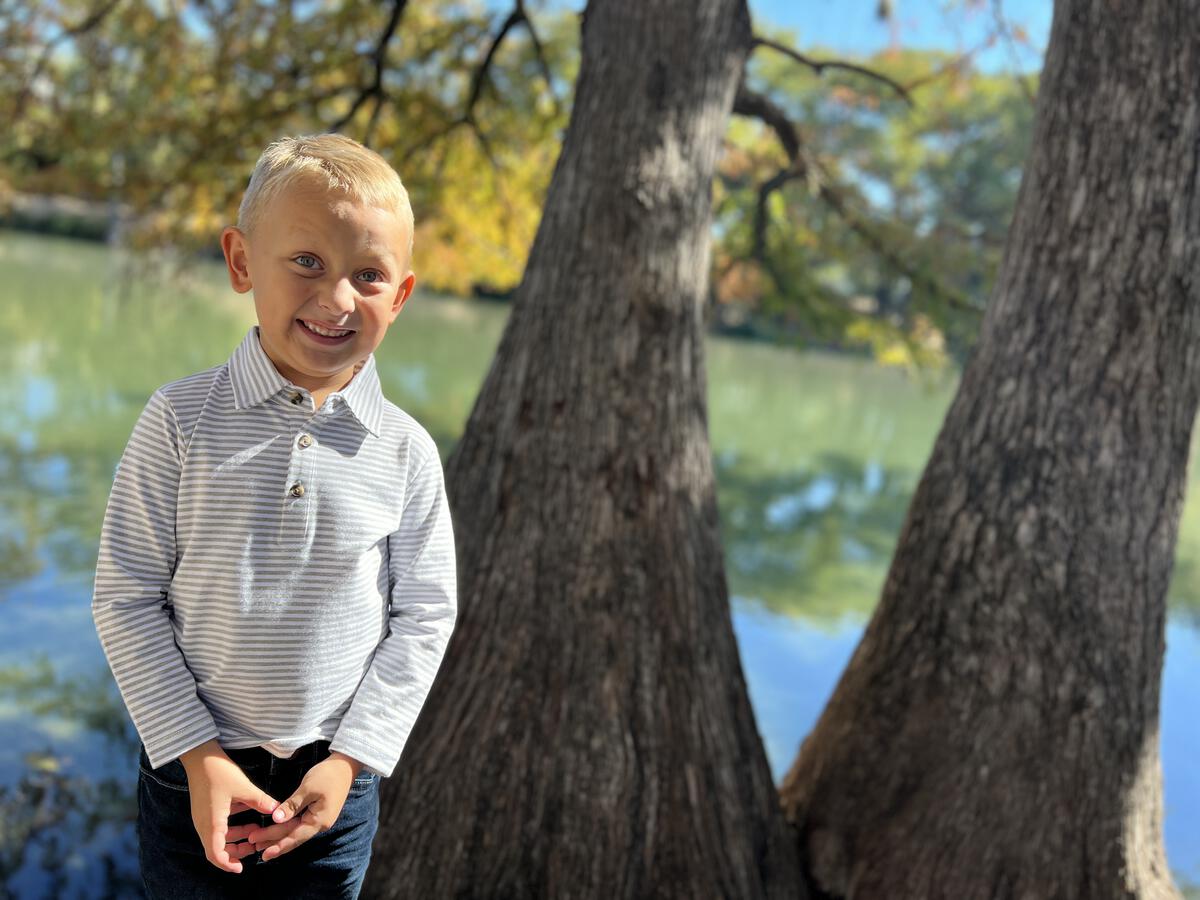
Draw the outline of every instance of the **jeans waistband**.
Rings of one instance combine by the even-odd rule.
[[[304,762],[311,765],[327,757],[329,752],[330,740],[317,740],[295,750],[292,756],[286,759],[275,757],[279,763],[289,763]],[[274,755],[264,747],[256,746],[254,747],[225,749],[225,753],[235,762],[241,765],[265,762],[269,762]]]

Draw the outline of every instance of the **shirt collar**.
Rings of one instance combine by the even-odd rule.
[[[229,369],[235,409],[243,409],[256,405],[284,391],[294,391],[297,387],[279,372],[262,348],[259,338],[259,326],[254,324],[229,359]],[[329,396],[341,396],[355,418],[374,436],[379,437],[383,410],[383,397],[373,352],[346,386]]]

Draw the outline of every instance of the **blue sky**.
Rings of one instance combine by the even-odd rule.
[[[748,0],[755,22],[769,23],[793,29],[800,45],[821,44],[863,56],[885,48],[894,40],[904,46],[965,51],[983,41],[994,24],[994,4],[989,0],[981,2],[934,0],[893,0],[893,23],[881,22],[876,18],[877,0]],[[980,54],[978,59],[981,70],[1014,72],[1040,68],[1048,38],[1053,9],[1052,0],[1005,0],[1002,5],[1004,20],[1023,26],[1033,47],[1024,47],[1014,60],[1010,50],[1000,42]]]
[[[993,25],[994,0],[892,0],[893,23],[880,22],[876,17],[879,0],[748,0],[757,28],[770,24],[793,30],[798,47],[821,45],[845,54],[868,55],[895,42],[901,46],[966,51],[982,42]],[[980,53],[976,64],[981,71],[1013,73],[1040,69],[1049,34],[1053,8],[1052,0],[1004,0],[1002,7],[1005,20],[1024,27],[1032,46],[1019,47],[1016,54],[1001,41]],[[585,0],[549,0],[548,6],[581,10]],[[508,8],[504,0],[489,0],[489,7]]]

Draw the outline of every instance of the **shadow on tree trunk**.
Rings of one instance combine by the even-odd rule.
[[[701,306],[708,291],[712,179],[752,35],[745,0],[621,2],[591,3],[584,18],[582,62],[572,116],[525,275],[490,372],[447,470],[460,559],[460,613],[444,663],[396,773],[384,784],[379,835],[364,897],[796,898],[800,868],[745,688],[729,607],[707,430]]]

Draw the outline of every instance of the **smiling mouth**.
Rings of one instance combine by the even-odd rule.
[[[328,340],[337,340],[348,337],[354,333],[354,329],[336,329],[324,327],[301,319],[297,319],[301,326],[312,335]]]

